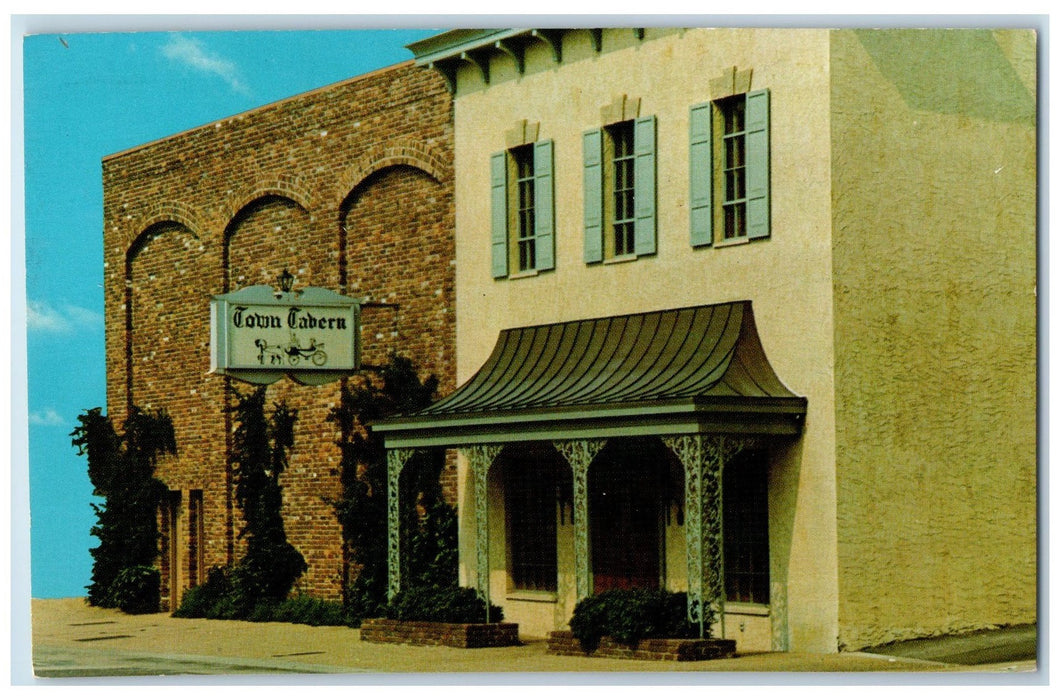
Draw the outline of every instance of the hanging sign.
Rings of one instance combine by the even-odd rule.
[[[211,371],[257,384],[269,384],[286,375],[303,384],[321,384],[349,375],[360,366],[360,301],[322,288],[310,287],[291,292],[278,292],[268,285],[258,285],[212,298],[210,306],[211,320]]]

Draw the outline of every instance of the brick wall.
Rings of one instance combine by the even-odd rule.
[[[158,475],[172,491],[180,491],[176,531],[165,538],[182,544],[176,577],[183,589],[197,573],[192,533],[201,510],[201,556],[205,567],[229,563],[240,555],[238,508],[234,506],[228,458],[232,425],[225,407],[252,386],[209,374],[209,297],[253,284],[272,283],[285,268],[296,276],[295,287],[319,286],[386,305],[364,309],[363,362],[378,365],[394,350],[411,358],[424,373],[438,376],[443,394],[453,389],[455,369],[451,100],[439,76],[406,63],[272,104],[111,156],[103,160],[107,393],[108,413],[119,426],[131,405],[166,409],[174,419],[179,453],[162,461]],[[299,585],[307,593],[336,599],[341,593],[342,552],[339,526],[327,501],[339,495],[339,457],[334,426],[324,419],[338,399],[339,383],[307,388],[285,379],[269,388],[270,400],[285,399],[299,411],[295,447],[282,482],[287,536],[310,564]],[[169,561],[163,555],[163,597],[171,603]],[[450,467],[443,476],[446,494],[455,494],[455,471]],[[201,508],[188,506],[192,490],[202,490]]]

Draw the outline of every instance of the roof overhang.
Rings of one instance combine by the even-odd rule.
[[[414,55],[415,64],[436,70],[445,80],[451,94],[456,94],[458,68],[463,65],[472,65],[476,67],[484,84],[490,84],[490,68],[492,59],[503,55],[512,59],[520,76],[524,73],[526,50],[532,44],[545,44],[549,49],[554,63],[558,64],[563,61],[563,38],[566,33],[574,31],[589,32],[595,52],[600,53],[602,49],[602,28],[492,28],[488,29],[458,29],[444,32],[407,45]],[[630,28],[638,39],[644,39],[644,28]]]
[[[767,361],[756,329],[750,301],[728,303],[543,325],[502,331],[490,358],[468,382],[444,399],[415,414],[394,417],[374,423],[372,429],[383,435],[387,448],[452,446],[525,441],[691,434],[794,435],[801,433],[808,401],[784,387]]]
[[[529,33],[530,29],[494,28],[490,29],[456,29],[438,34],[407,45],[408,50],[412,51],[417,65],[430,65],[436,62],[451,59],[458,59],[463,52],[495,48],[497,42]]]

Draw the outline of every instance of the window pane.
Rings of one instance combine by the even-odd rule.
[[[715,106],[720,114],[724,129],[720,144],[715,144],[721,155],[721,164],[722,228],[722,234],[725,239],[747,236],[744,212],[744,201],[747,195],[745,113],[746,97],[741,95],[715,102]]]
[[[769,580],[767,465],[765,453],[749,453],[727,467],[723,475],[725,571],[727,600],[733,601],[768,604]]]
[[[634,221],[635,201],[634,176],[634,128],[632,120],[607,127],[606,133],[611,140],[614,155],[611,164],[613,181],[612,190],[612,216],[615,255],[625,255],[634,253]]]
[[[557,490],[555,471],[551,464],[542,465],[520,460],[506,465],[505,475],[506,505],[509,531],[510,569],[512,584],[516,589],[528,590],[555,591],[557,586],[556,538]]]
[[[533,270],[535,265],[534,242],[535,231],[534,166],[533,145],[526,145],[510,150],[511,155],[514,161],[517,175],[515,195],[518,209],[516,219],[518,228],[516,232],[519,271]]]

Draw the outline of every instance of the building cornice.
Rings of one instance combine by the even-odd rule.
[[[524,59],[527,46],[535,42],[543,42],[551,49],[553,61],[558,64],[563,60],[563,36],[570,31],[588,31],[591,35],[595,52],[601,52],[603,29],[599,28],[494,28],[490,29],[460,29],[448,31],[411,44],[406,47],[413,52],[415,63],[437,71],[442,75],[451,93],[455,95],[457,70],[461,64],[470,64],[477,67],[485,84],[490,84],[490,61],[501,54],[512,58],[519,73],[523,74],[525,67]],[[644,28],[631,28],[637,39],[644,39]]]

